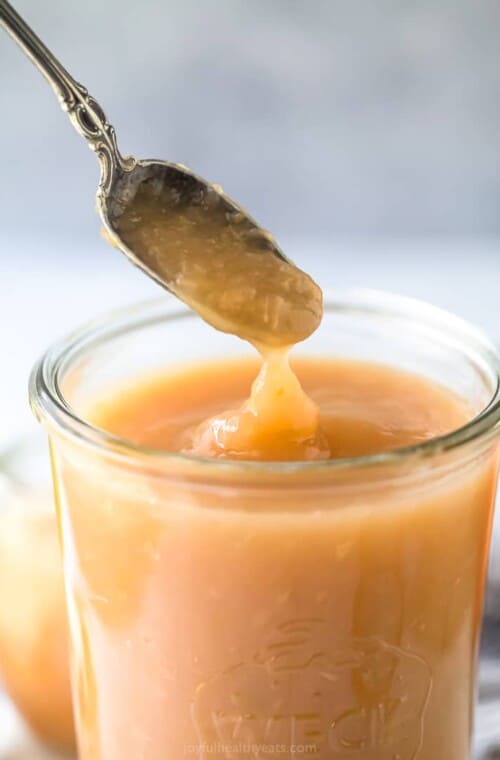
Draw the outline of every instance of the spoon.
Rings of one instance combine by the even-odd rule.
[[[221,188],[206,181],[182,165],[165,161],[145,160],[122,156],[118,149],[115,132],[98,102],[73,78],[8,2],[0,0],[0,23],[24,51],[48,81],[77,131],[85,138],[100,162],[101,173],[96,200],[106,237],[145,273],[197,311],[207,321],[219,329],[265,345],[290,345],[306,338],[318,325],[322,315],[321,291],[312,279],[298,269],[286,258],[271,235],[260,227],[247,212],[224,193]]]

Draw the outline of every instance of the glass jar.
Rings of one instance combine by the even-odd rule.
[[[30,383],[33,409],[48,430],[63,549],[72,646],[74,697],[81,760],[162,760],[190,755],[200,758],[263,758],[304,755],[345,760],[465,760],[469,759],[478,642],[496,478],[500,424],[500,357],[487,340],[460,320],[425,304],[380,293],[356,292],[327,303],[322,328],[297,350],[302,354],[376,361],[424,375],[467,400],[476,416],[452,434],[403,449],[357,458],[305,463],[247,463],[198,459],[136,446],[91,426],[84,411],[102,395],[176,363],[245,353],[245,344],[213,330],[187,311],[172,308],[166,299],[116,314],[91,325],[51,348],[34,368]]]
[[[59,540],[44,436],[22,438],[0,452],[0,682],[16,706],[30,733],[56,752],[73,753],[75,744],[69,670],[68,631]],[[48,758],[39,745],[35,747],[0,692],[0,757],[31,757]]]

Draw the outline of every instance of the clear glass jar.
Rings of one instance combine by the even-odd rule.
[[[69,669],[68,631],[59,540],[44,435],[22,438],[0,453],[0,758],[33,757],[48,760],[49,755],[30,739],[30,733],[56,752],[74,753],[75,743]],[[8,703],[2,699],[1,686],[8,693],[23,720],[21,724]]]
[[[31,379],[31,404],[49,434],[62,539],[72,644],[74,693],[81,760],[162,760],[194,754],[197,758],[261,758],[302,755],[347,760],[469,760],[477,651],[498,458],[500,423],[500,357],[482,335],[461,321],[425,304],[380,293],[358,292],[328,303],[322,327],[297,352],[381,362],[424,375],[468,399],[476,417],[454,433],[404,449],[352,459],[286,464],[209,461],[135,446],[91,426],[85,419],[85,407],[105,391],[176,363],[245,353],[245,346],[230,336],[217,333],[187,311],[175,309],[164,299],[98,321],[50,349],[35,367]]]

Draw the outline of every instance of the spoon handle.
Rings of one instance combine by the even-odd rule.
[[[133,168],[135,162],[133,158],[122,158],[117,146],[115,130],[108,120],[100,104],[88,93],[87,89],[74,79],[11,5],[5,0],[0,0],[0,24],[19,45],[47,80],[55,92],[62,107],[67,113],[76,130],[86,139],[90,147],[97,155],[101,165],[100,190],[106,192],[111,184],[114,173],[118,170],[125,171]]]

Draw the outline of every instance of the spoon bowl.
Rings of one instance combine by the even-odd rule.
[[[260,345],[289,345],[305,338],[318,326],[322,311],[321,291],[309,277],[295,267],[284,255],[271,235],[263,229],[217,185],[212,185],[181,165],[155,161],[137,161],[132,169],[117,172],[109,192],[98,194],[98,208],[108,239],[144,272],[200,314],[206,321],[220,330],[236,334]]]
[[[135,199],[147,188],[151,197],[161,197],[164,213],[184,214],[192,208],[199,210],[199,233],[207,232],[201,228],[204,224],[207,228],[217,220],[223,226],[232,227],[239,235],[245,234],[249,247],[254,250],[271,254],[281,261],[289,262],[270,233],[265,230],[238,204],[223,191],[220,185],[210,183],[181,164],[157,160],[133,160],[133,166],[124,170],[115,170],[109,190],[97,192],[97,209],[111,243],[124,252],[131,261],[164,287],[168,288],[169,282],[165,280],[163,268],[146,264],[140,250],[132,250],[123,239],[120,222],[127,211],[134,206]]]

